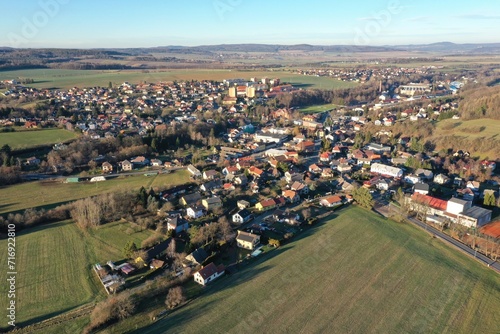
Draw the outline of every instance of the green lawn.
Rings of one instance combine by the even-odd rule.
[[[89,234],[93,237],[88,239],[93,253],[92,261],[96,263],[106,262],[110,260],[117,261],[124,259],[123,250],[129,240],[134,241],[139,248],[141,245],[142,241],[146,239],[153,234],[153,231],[149,230],[137,231],[136,233],[128,222],[119,221],[100,226],[94,230],[89,231]]]
[[[130,222],[117,222],[103,225],[85,234],[80,231],[75,224],[70,221],[63,222],[43,225],[20,232],[16,239],[16,257],[17,279],[16,283],[17,303],[17,322],[20,324],[49,317],[92,301],[97,297],[105,295],[104,291],[91,268],[93,264],[110,260],[117,261],[123,259],[122,251],[127,241],[132,240],[140,246],[141,242],[153,233],[149,230],[130,233]],[[0,288],[0,305],[6,305],[7,300],[6,285],[2,284]],[[6,257],[0,257],[0,265],[3,269],[8,267]],[[7,249],[7,240],[0,240],[1,249]],[[65,330],[75,327],[72,321]],[[3,322],[0,327],[4,326]]]
[[[306,107],[300,108],[299,110],[304,113],[315,113],[322,112],[330,110],[334,108],[338,108],[338,105],[334,104],[321,104],[319,105],[314,105]]]
[[[17,324],[22,324],[30,321],[39,320],[76,307],[91,301],[103,290],[92,274],[89,259],[89,254],[84,241],[85,236],[74,224],[68,221],[48,225],[44,225],[21,232],[16,239],[16,267],[17,273],[16,286]],[[0,287],[0,303],[3,307],[7,302],[6,284],[2,283]],[[6,256],[1,256],[0,261],[1,268],[7,268],[7,261]],[[0,240],[0,246],[3,251],[7,248],[7,240]],[[3,320],[0,328],[6,324]]]
[[[206,333],[208,329],[212,333],[451,333],[498,333],[500,329],[500,278],[497,274],[413,226],[400,224],[386,220],[359,208],[350,208],[337,212],[339,216],[312,230],[307,231],[297,240],[263,257],[234,275],[222,278],[209,287],[204,295],[149,327],[138,329],[136,333]],[[109,333],[123,333],[149,322],[142,314],[104,332]]]
[[[0,133],[0,146],[7,144],[13,149],[22,149],[40,146],[43,145],[49,145],[68,141],[77,138],[78,135],[74,132],[61,129],[45,129],[43,130],[17,131],[13,132],[4,132]]]
[[[287,82],[307,88],[307,87],[327,89],[343,88],[355,86],[356,83],[345,82],[330,78],[322,77],[307,76],[281,71],[250,71],[201,69],[179,70],[151,70],[146,73],[140,70],[106,70],[108,71],[82,70],[44,69],[31,69],[29,70],[0,71],[0,80],[11,79],[19,77],[30,78],[34,79],[35,83],[26,86],[41,88],[70,88],[76,86],[80,87],[97,86],[107,87],[110,81],[115,85],[119,85],[126,81],[133,83],[138,83],[143,81],[150,82],[199,79],[200,80],[220,80],[234,78],[246,78],[257,77],[280,78],[282,82]]]
[[[474,138],[483,137],[487,138],[498,137],[500,133],[500,120],[490,119],[482,118],[484,119],[466,120],[457,120],[449,119],[441,121],[437,124],[437,129],[436,134],[441,135],[447,135],[451,134],[459,136]]]
[[[88,183],[64,183],[64,178],[57,181],[45,181],[29,182],[8,186],[0,187],[0,213],[3,213],[25,209],[33,207],[50,207],[56,204],[105,193],[118,191],[137,190],[142,186],[148,189],[151,187],[156,188],[162,188],[172,185],[177,185],[185,183],[189,181],[189,176],[187,170],[178,170],[172,173],[146,177],[142,173],[136,176],[120,177],[102,182]]]

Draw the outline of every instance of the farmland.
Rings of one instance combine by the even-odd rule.
[[[17,274],[16,285],[17,323],[21,324],[28,321],[41,320],[46,317],[71,309],[94,300],[101,290],[97,281],[91,275],[88,249],[82,241],[83,235],[70,221],[63,222],[40,226],[19,234],[16,239],[16,264]],[[5,291],[7,284],[1,283],[0,288],[0,305],[7,305],[7,295]],[[7,258],[3,255],[0,259],[0,264],[3,268],[7,268]],[[0,240],[0,248],[7,249],[7,240]]]
[[[147,177],[140,174],[136,176],[120,177],[103,182],[87,183],[89,182],[75,183],[63,183],[64,178],[57,181],[46,181],[28,182],[10,186],[0,187],[0,213],[21,210],[33,207],[52,207],[58,204],[99,194],[119,191],[138,190],[143,185],[146,189],[160,187],[166,187],[185,183],[189,181],[188,171],[184,170],[179,170],[169,174],[161,174]]]
[[[266,77],[272,78],[276,77],[280,78],[282,82],[288,82],[301,87],[305,87],[328,89],[352,87],[357,83],[339,81],[335,79],[323,77],[305,76],[289,72],[275,71],[253,71],[200,69],[192,70],[151,70],[146,72],[130,70],[126,71],[117,71],[109,70],[105,71],[87,70],[38,69],[30,69],[32,70],[0,71],[0,80],[19,78],[32,78],[35,82],[26,86],[41,88],[70,88],[75,86],[84,87],[102,86],[107,87],[110,81],[115,85],[119,85],[126,81],[133,83],[138,83],[143,81],[150,82],[181,80],[219,80],[235,78],[241,78],[250,79],[250,77],[255,77],[259,78]]]
[[[18,272],[16,286],[18,312],[17,317],[19,324],[38,320],[61,313],[94,300],[100,295],[104,296],[104,291],[91,270],[91,265],[98,262],[115,261],[123,258],[122,251],[126,241],[131,240],[140,245],[142,241],[153,233],[149,231],[134,231],[129,222],[117,222],[104,225],[97,228],[84,235],[70,220],[56,223],[39,226],[20,233],[17,237],[17,253],[16,264]],[[4,291],[6,285],[2,284],[0,290],[1,294],[0,303],[6,305],[7,295]],[[7,268],[6,257],[1,257],[0,266]],[[0,247],[6,249],[8,240],[0,240]]]
[[[498,332],[500,328],[500,315],[495,310],[500,309],[500,279],[498,275],[412,226],[392,222],[358,208],[349,208],[338,213],[337,217],[306,233],[293,242],[262,257],[233,275],[222,278],[207,289],[204,295],[149,327],[139,329],[137,333],[179,332],[202,333],[208,328],[214,333],[281,332],[293,333],[342,332],[367,333],[463,333]],[[127,320],[124,324],[109,328],[108,333],[120,332],[148,322],[147,317],[142,315]]]
[[[0,146],[8,144],[13,150],[31,148],[44,145],[50,145],[58,143],[65,142],[75,139],[78,135],[74,132],[61,129],[47,129],[43,130],[31,130],[0,133]]]

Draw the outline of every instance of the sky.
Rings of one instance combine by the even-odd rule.
[[[423,44],[447,41],[457,43],[500,43],[500,0],[471,1],[467,0],[427,0],[413,1],[391,0],[352,0],[348,1],[330,0],[285,1],[259,0],[146,0],[138,1],[122,0],[118,1],[92,0],[12,0],[3,2],[0,14],[0,46],[29,48],[44,47],[73,48],[109,48],[148,47],[174,45],[194,46],[199,45],[247,43],[284,44],[343,45],[392,45]]]

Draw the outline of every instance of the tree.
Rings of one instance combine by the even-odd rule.
[[[496,199],[494,193],[493,193],[489,191],[487,192],[485,192],[484,197],[483,204],[486,206],[495,206],[496,204]]]
[[[269,239],[268,243],[270,246],[279,247],[280,245],[280,241],[276,239]]]
[[[168,290],[168,291],[165,302],[166,306],[170,309],[172,309],[183,303],[186,300],[183,288],[181,286],[177,286]]]
[[[136,243],[130,240],[129,240],[125,246],[123,251],[126,258],[132,258],[132,257],[138,249]]]
[[[364,187],[361,187],[357,189],[352,193],[354,199],[360,206],[368,209],[372,209],[374,204],[373,198],[368,189]]]

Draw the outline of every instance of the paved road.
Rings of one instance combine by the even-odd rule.
[[[428,231],[438,238],[451,245],[463,252],[473,257],[478,261],[491,268],[500,274],[500,263],[495,261],[476,251],[468,246],[446,234],[435,228],[414,218],[408,217],[407,219],[419,227]],[[384,205],[380,205],[382,203],[377,203],[379,205],[375,205],[375,210],[386,217],[390,216],[391,208],[391,204]]]
[[[500,263],[494,261],[480,253],[472,249],[466,245],[433,227],[426,224],[414,218],[408,218],[411,222],[420,227],[432,233],[437,237],[452,245],[460,250],[473,257],[480,262],[495,270],[500,273]]]

